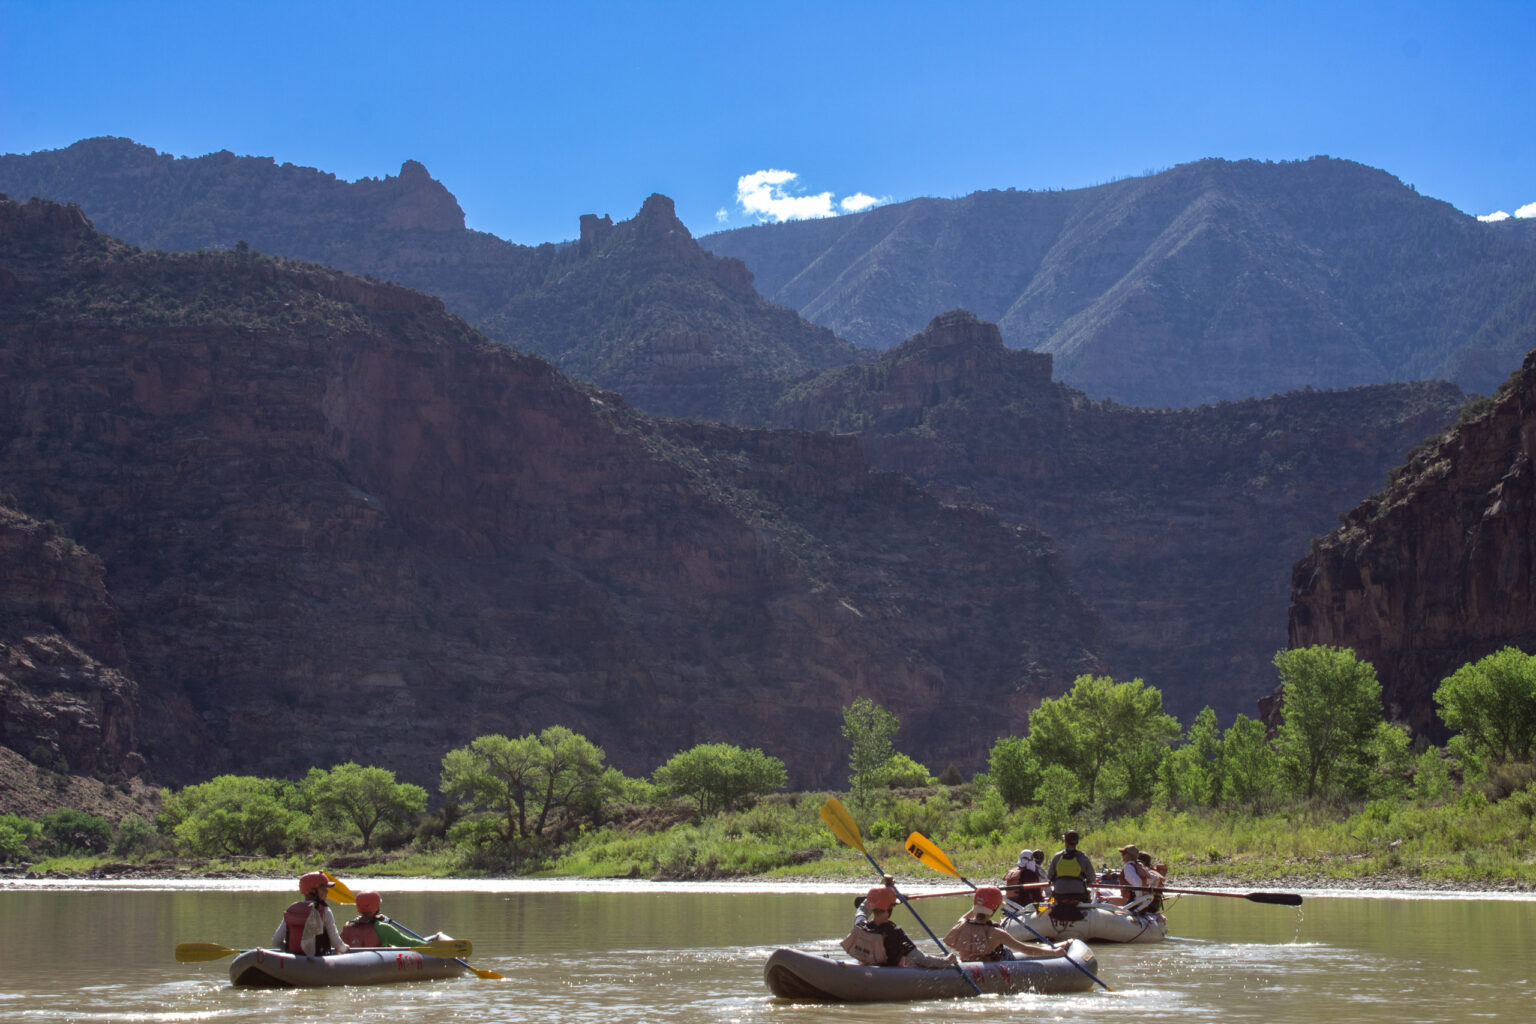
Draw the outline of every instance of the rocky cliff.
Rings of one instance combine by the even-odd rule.
[[[841,776],[840,708],[857,695],[874,695],[906,722],[899,745],[926,762],[979,767],[987,737],[1021,727],[1029,706],[1099,666],[1094,619],[1066,581],[1048,541],[985,512],[946,507],[900,478],[867,470],[860,445],[851,438],[654,423],[613,395],[569,380],[543,361],[492,343],[418,292],[242,251],[177,255],[139,251],[95,233],[76,208],[0,202],[0,484],[33,519],[50,521],[99,559],[98,623],[72,625],[65,638],[138,685],[128,731],[98,727],[137,746],[165,781],[187,781],[230,770],[285,775],[355,757],[431,786],[444,751],[484,732],[520,733],[559,722],[591,736],[623,770],[642,774],[693,742],[720,740],[761,747],[787,761],[796,785],[829,784]],[[3,578],[45,577],[48,547],[16,553]],[[25,606],[0,636],[27,634]],[[84,641],[117,633],[124,654]],[[6,721],[19,701],[8,689]]]
[[[1090,400],[1081,392],[1050,379],[1050,356],[1005,348],[997,327],[960,310],[943,315],[872,365],[830,372],[793,390],[776,409],[776,423],[859,433],[872,464],[905,473],[945,500],[990,505],[1006,519],[1039,527],[1059,544],[1067,572],[1101,617],[1106,663],[1118,678],[1140,677],[1163,690],[1167,707],[1187,722],[1207,702],[1224,717],[1255,713],[1255,702],[1274,687],[1273,654],[1287,643],[1284,623],[1290,570],[1296,556],[1345,509],[1376,488],[1409,447],[1454,418],[1465,396],[1450,384],[1393,385],[1331,392],[1311,391],[1176,411],[1138,409]]]
[[[652,414],[754,422],[788,379],[861,360],[855,347],[758,295],[742,263],[700,250],[665,196],[652,196],[629,222],[583,214],[577,242],[523,247],[467,228],[456,200],[419,162],[407,161],[396,176],[347,183],[326,172],[223,152],[196,158],[174,158],[122,138],[86,139],[62,150],[0,157],[0,191],[19,199],[35,196],[80,205],[102,231],[139,246],[173,251],[230,250],[242,242],[259,251],[401,283],[434,295],[490,338],[549,359],[566,372],[621,392],[631,404]]]
[[[1294,567],[1289,624],[1290,645],[1328,644],[1349,647],[1377,668],[1388,713],[1439,742],[1446,738],[1431,697],[1441,681],[1462,665],[1508,645],[1536,650],[1536,570],[1531,539],[1536,536],[1536,477],[1531,466],[1536,447],[1536,358],[1534,354],[1494,397],[1450,431],[1415,450],[1387,489],[1358,504],[1340,527],[1318,542]]]

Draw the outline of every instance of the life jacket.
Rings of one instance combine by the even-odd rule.
[[[308,900],[301,900],[290,905],[284,912],[284,920],[287,926],[287,952],[298,955],[303,955],[302,942],[305,926],[311,913],[319,912],[320,906]],[[317,935],[315,941],[315,955],[322,956],[332,952],[332,948],[328,932],[323,929]]]
[[[358,946],[363,947],[377,947],[385,945],[380,939],[374,926],[374,922],[380,918],[361,916],[346,923],[342,929],[341,934],[343,941],[350,947]]]
[[[1055,877],[1051,879],[1053,896],[1059,901],[1080,901],[1088,898],[1088,882],[1080,859],[1082,855],[1077,850],[1064,850],[1058,854],[1050,868]]]
[[[857,924],[842,941],[841,945],[848,954],[863,964],[874,966],[884,966],[890,963],[884,935]]]
[[[1007,947],[1002,944],[993,945],[993,930],[1000,927],[994,922],[988,921],[984,923],[967,918],[956,925],[945,937],[945,943],[959,953],[961,959],[965,961],[1003,960],[1007,954]]]

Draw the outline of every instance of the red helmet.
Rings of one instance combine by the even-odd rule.
[[[1002,906],[1003,900],[1003,894],[999,888],[992,886],[982,886],[975,889],[974,900],[974,907],[993,912]]]
[[[363,914],[376,914],[380,911],[381,901],[380,893],[373,891],[361,891],[356,893],[355,902],[358,911]]]
[[[330,887],[332,883],[323,872],[310,872],[301,876],[299,880],[299,889],[301,893],[308,895],[317,888]]]
[[[884,886],[878,886],[870,889],[866,895],[864,907],[871,911],[881,910],[889,911],[893,909],[897,901],[896,893],[894,889]]]

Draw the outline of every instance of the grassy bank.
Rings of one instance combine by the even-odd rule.
[[[1131,841],[1169,865],[1176,884],[1215,883],[1536,890],[1536,789],[1529,788],[1495,801],[1475,789],[1440,803],[1381,800],[1348,810],[1300,804],[1262,815],[1152,810],[1101,818],[1085,815],[1070,822],[1084,834],[1082,846],[1099,868],[1118,865],[1117,847]],[[521,868],[469,864],[450,848],[406,849],[385,855],[327,849],[280,858],[189,861],[60,858],[33,864],[33,873],[288,876],[323,863],[358,877],[442,877],[521,874],[533,877],[696,879],[761,877],[778,879],[846,877],[855,886],[871,877],[870,865],[858,852],[839,843],[817,814],[828,793],[799,793],[766,798],[750,809],[657,827],[642,817],[572,835],[558,853]],[[942,847],[960,869],[976,881],[999,879],[1024,845],[1055,852],[1059,826],[1038,808],[1009,813],[991,799],[973,799],[969,786],[934,787],[845,800],[873,857],[898,877],[927,882],[943,879],[904,853],[903,839],[918,830]]]

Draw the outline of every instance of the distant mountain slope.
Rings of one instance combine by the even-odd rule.
[[[873,465],[903,472],[950,501],[988,504],[1008,518],[1038,526],[1059,544],[1072,579],[1101,616],[1106,662],[1119,678],[1141,677],[1163,690],[1168,707],[1187,721],[1207,702],[1227,720],[1237,713],[1257,714],[1256,701],[1275,686],[1271,657],[1287,643],[1284,624],[1290,566],[1312,539],[1335,522],[1338,513],[1376,488],[1412,445],[1454,418],[1465,396],[1446,383],[1386,385],[1338,391],[1308,391],[1176,411],[1145,410],[1089,400],[1082,392],[1051,380],[1051,356],[1004,348],[997,328],[959,311],[937,317],[926,329],[868,366],[830,372],[796,389],[777,409],[776,423],[858,433]]]
[[[1052,353],[1059,378],[1094,395],[1142,406],[1181,406],[1276,393],[1308,386],[1334,388],[1411,379],[1450,379],[1473,391],[1488,393],[1518,365],[1536,330],[1536,321],[1520,303],[1536,278],[1536,246],[1517,229],[1498,230],[1417,193],[1387,173],[1342,160],[1319,158],[1293,163],[1202,161],[1150,176],[1064,192],[982,192],[954,200],[920,199],[839,218],[737,229],[700,239],[710,251],[744,260],[764,294],[861,345],[888,349],[946,309],[965,308],[999,325],[1007,345]]]
[[[983,510],[947,508],[899,475],[870,471],[855,438],[650,421],[612,394],[567,379],[544,361],[490,342],[427,295],[253,252],[146,253],[95,232],[77,207],[0,201],[0,492],[0,742],[42,741],[70,754],[98,735],[102,771],[125,770],[143,753],[161,781],[189,781],[227,770],[285,775],[356,758],[431,784],[444,751],[484,732],[518,734],[558,722],[591,736],[623,770],[646,774],[675,752],[708,740],[758,746],[786,761],[797,785],[831,785],[846,774],[840,707],[871,694],[903,718],[902,749],[930,763],[981,767],[987,737],[1021,727],[1031,706],[1099,665],[1094,617],[1072,590],[1047,539]]]
[[[1388,711],[1439,742],[1446,737],[1431,697],[1441,681],[1462,665],[1508,646],[1536,651],[1536,353],[1530,354],[1517,374],[1455,427],[1414,450],[1393,475],[1391,486],[1359,503],[1338,528],[1318,542],[1294,567],[1289,630],[1293,645],[1328,644],[1351,647],[1378,670]]]
[[[608,217],[583,216],[581,241],[571,245],[520,246],[464,227],[464,214],[453,196],[416,161],[406,161],[398,176],[347,183],[321,171],[223,152],[199,158],[174,158],[123,138],[84,139],[63,150],[0,157],[0,193],[78,203],[101,231],[142,247],[174,251],[229,250],[242,241],[260,251],[390,280],[433,294],[489,337],[550,359],[567,372],[622,392],[636,406],[654,414],[753,422],[782,381],[861,359],[855,347],[758,295],[740,262],[711,255],[698,248],[665,197],[653,196],[634,220],[614,225]]]

